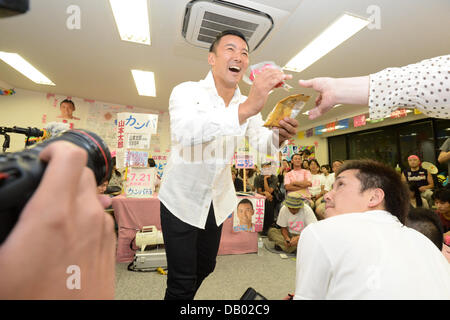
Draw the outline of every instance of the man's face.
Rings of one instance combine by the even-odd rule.
[[[438,199],[435,199],[435,203],[437,212],[442,214],[449,213],[450,213],[450,203],[448,202],[444,202]]]
[[[411,168],[415,168],[419,167],[420,161],[416,158],[410,158],[409,160],[408,158],[408,163],[410,167]]]
[[[245,41],[239,37],[234,35],[227,35],[222,37],[216,47],[215,53],[210,51],[208,58],[208,63],[211,65],[213,74],[216,80],[222,81],[226,85],[229,87],[236,87],[238,83],[242,78],[249,64],[248,49]]]
[[[342,163],[338,161],[334,161],[336,162],[333,162],[332,167],[333,172],[336,172],[342,165]]]
[[[298,208],[292,208],[288,207],[288,208],[292,215],[293,214],[294,215],[298,213],[300,209]]]
[[[238,205],[238,210],[237,208],[238,213],[238,217],[241,224],[251,224],[252,214],[253,216],[254,211],[251,204],[247,203],[243,203]]]
[[[63,102],[62,104],[61,102],[60,108],[62,115],[64,115],[71,116],[74,110],[74,108],[72,104],[67,102]]]
[[[271,176],[272,172],[272,168],[270,164],[268,165],[262,166],[261,170],[261,174],[265,176]]]
[[[364,212],[370,210],[369,203],[370,193],[368,189],[362,193],[360,192],[361,188],[361,184],[359,180],[356,176],[358,170],[353,169],[347,170],[339,174],[333,185],[333,189],[327,193],[324,197],[326,204],[325,217],[327,218],[341,214],[348,213]]]
[[[292,158],[292,162],[294,167],[301,167],[302,163],[302,160],[301,156],[297,155]]]

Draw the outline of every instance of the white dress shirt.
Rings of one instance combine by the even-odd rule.
[[[450,265],[434,243],[421,233],[400,223],[396,217],[385,211],[375,210],[361,213],[342,214],[325,219],[307,226],[301,234],[297,250],[296,286],[294,299],[450,299]]]
[[[450,119],[450,55],[445,55],[421,61],[421,62],[398,68],[388,68],[377,73],[370,75],[369,105],[370,119],[379,119],[389,116],[393,111],[399,107],[413,107],[418,109],[422,112],[431,117]]]
[[[170,123],[172,144],[170,156],[163,176],[159,193],[159,199],[171,213],[184,222],[204,230],[210,206],[212,200],[217,225],[221,224],[235,209],[237,202],[235,191],[231,176],[231,160],[234,154],[237,143],[237,137],[241,138],[248,135],[249,142],[253,147],[261,152],[273,155],[278,153],[279,147],[274,145],[276,141],[273,131],[264,127],[262,117],[259,113],[240,125],[238,113],[239,105],[245,101],[247,97],[242,95],[237,86],[233,98],[227,107],[217,92],[211,70],[205,79],[195,82],[185,82],[176,86],[171,93],[169,105]]]

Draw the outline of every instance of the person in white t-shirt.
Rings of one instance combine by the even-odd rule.
[[[306,227],[301,233],[297,253],[296,286],[294,299],[450,299],[450,265],[431,240],[419,232],[404,225],[409,206],[409,198],[407,189],[394,169],[381,163],[370,160],[352,160],[346,161],[336,173],[336,180],[331,191],[325,195],[326,206],[325,219]]]
[[[313,209],[316,209],[321,202],[322,198],[325,193],[325,181],[326,183],[325,177],[321,174],[320,169],[320,165],[316,159],[312,159],[308,161],[311,174],[311,187],[308,188],[311,195],[311,199],[314,203]],[[317,216],[318,220],[323,220],[323,216]]]
[[[273,228],[269,229],[268,235],[268,239],[275,242],[275,248],[283,251],[289,253],[295,252],[297,249],[297,244],[302,230],[308,225],[317,221],[313,211],[308,205],[304,205],[304,201],[306,201],[299,192],[292,192],[287,195],[282,207],[277,218],[277,223],[282,229]]]
[[[336,160],[332,162],[332,168],[333,172],[329,174],[329,166],[327,165],[322,165],[321,168],[321,172],[324,174],[325,178],[325,192],[329,192],[332,188],[335,180],[335,173],[340,167],[343,163],[344,162],[340,160]],[[321,202],[320,200],[316,205],[315,212],[318,217],[324,217],[325,207],[325,201],[322,196]],[[323,166],[328,166],[328,168],[326,167]]]
[[[320,170],[323,175],[325,178],[325,184],[324,188],[326,192],[330,191],[332,189],[332,185],[334,182],[334,175],[335,174],[331,175],[331,167],[327,164],[323,164],[325,165],[321,165]]]

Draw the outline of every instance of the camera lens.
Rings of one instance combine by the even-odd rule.
[[[88,153],[88,161],[87,165],[94,173],[97,184],[97,186],[110,179],[112,170],[111,161],[111,155],[107,146],[99,136],[92,132],[80,129],[72,129],[61,133],[61,134],[51,139],[40,144],[38,144],[31,148],[37,151],[41,151],[46,146],[50,143],[60,140],[71,142],[87,151]]]

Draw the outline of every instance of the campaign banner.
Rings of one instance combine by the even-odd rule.
[[[245,169],[254,168],[255,166],[255,160],[252,154],[236,154],[235,161],[235,167],[238,169]]]
[[[150,149],[151,134],[136,134],[128,133],[126,139],[125,148],[134,149],[143,149],[147,150]]]
[[[126,197],[133,198],[147,198],[152,197],[155,189],[155,182],[156,184],[155,176],[153,168],[127,168],[126,184],[125,191]]]
[[[144,134],[157,134],[157,129],[158,115],[154,114],[138,113],[134,113],[122,112],[117,114],[117,118],[118,124],[120,123],[123,127],[125,133]]]
[[[233,232],[260,232],[263,230],[264,214],[264,204],[265,200],[264,198],[248,197],[238,196],[238,204],[236,208],[233,213]]]
[[[144,151],[129,150],[125,152],[125,166],[128,167],[147,167],[148,163],[149,153],[145,151]]]

